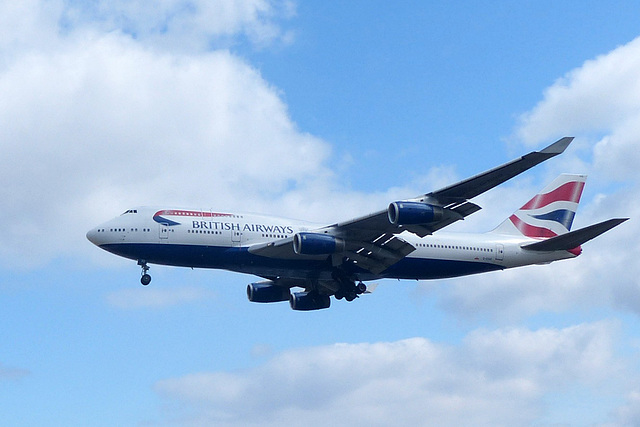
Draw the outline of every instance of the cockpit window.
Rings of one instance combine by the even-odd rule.
[[[132,214],[137,214],[137,209],[131,209],[126,211],[121,215]]]

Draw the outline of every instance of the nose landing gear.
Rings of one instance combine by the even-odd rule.
[[[140,281],[143,286],[148,286],[151,281],[151,276],[147,273],[150,268],[147,264],[145,260],[138,260],[138,264],[142,269],[142,273]]]

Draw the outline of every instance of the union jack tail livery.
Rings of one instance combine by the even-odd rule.
[[[587,175],[562,174],[500,225],[493,232],[498,234],[521,235],[536,239],[546,239],[564,234],[570,231],[586,180]]]

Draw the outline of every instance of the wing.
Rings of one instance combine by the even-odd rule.
[[[573,139],[572,137],[564,137],[539,152],[532,152],[512,161],[449,186],[405,201],[427,204],[437,207],[442,208],[442,214],[440,218],[429,223],[407,224],[393,224],[389,219],[389,209],[373,213],[365,216],[329,226],[349,238],[361,237],[367,240],[382,233],[398,234],[404,231],[409,231],[422,237],[451,224],[481,209],[478,205],[473,204],[467,200],[485,192],[531,168],[563,152]]]
[[[540,151],[534,151],[512,161],[449,186],[414,198],[392,203],[389,208],[347,221],[338,223],[313,231],[316,236],[330,236],[339,241],[341,250],[322,254],[306,254],[294,245],[294,238],[287,239],[254,246],[249,249],[252,253],[269,257],[290,259],[302,256],[325,259],[329,254],[333,254],[334,265],[351,262],[375,274],[380,273],[415,250],[413,246],[397,235],[407,231],[423,237],[464,218],[482,208],[468,200],[489,190],[531,168],[563,152],[572,141],[573,137],[564,137]]]

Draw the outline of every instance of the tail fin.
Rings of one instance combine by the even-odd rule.
[[[564,234],[570,231],[586,180],[586,175],[562,174],[550,184],[491,232],[499,234],[522,235],[532,238],[544,239]]]

